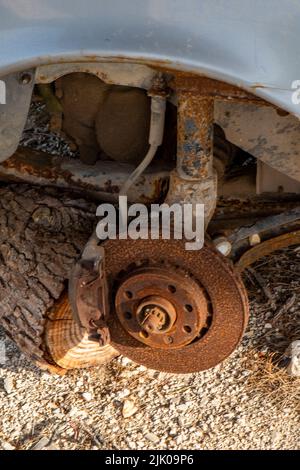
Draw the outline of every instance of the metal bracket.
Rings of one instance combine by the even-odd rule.
[[[5,104],[0,104],[0,162],[4,161],[12,155],[16,150],[19,144],[26,121],[30,105],[34,83],[35,71],[33,69],[20,73],[14,73],[0,78],[5,84],[6,95],[5,100]]]
[[[104,264],[104,248],[98,245],[99,241],[94,233],[84,249],[80,260],[76,263],[69,280],[69,298],[75,320],[88,331],[89,339],[99,342],[100,346],[104,346],[110,342],[110,336],[108,327],[106,321],[109,313],[108,290]]]

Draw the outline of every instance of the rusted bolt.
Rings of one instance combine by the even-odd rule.
[[[171,336],[168,336],[164,337],[164,342],[167,344],[172,344],[173,342],[173,338]]]
[[[32,79],[32,74],[28,73],[29,72],[25,72],[21,74],[19,78],[19,83],[23,85],[27,85],[31,83]]]

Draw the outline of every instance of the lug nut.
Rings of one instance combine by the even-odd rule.
[[[164,338],[164,342],[167,344],[172,344],[173,342],[173,338],[171,336],[167,336]]]

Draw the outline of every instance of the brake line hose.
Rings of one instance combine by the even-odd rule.
[[[119,193],[119,197],[127,195],[130,188],[134,183],[150,164],[154,157],[158,148],[162,143],[163,139],[165,118],[166,106],[166,96],[154,95],[151,96],[151,116],[149,136],[149,142],[150,146],[146,155],[142,161],[127,179],[121,188]],[[121,220],[126,221],[126,214],[123,213],[124,209],[123,205],[120,205],[120,212]]]

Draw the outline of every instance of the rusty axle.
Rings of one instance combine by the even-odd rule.
[[[19,148],[13,156],[0,165],[0,179],[5,181],[22,182],[44,186],[54,186],[73,190],[84,191],[86,195],[90,195],[99,200],[117,201],[119,191],[122,186],[134,169],[133,165],[122,163],[118,163],[110,161],[99,161],[94,165],[85,165],[78,159],[73,159],[68,157],[54,156],[41,152],[25,148]],[[169,171],[161,166],[155,166],[144,173],[130,190],[128,196],[129,202],[152,202],[160,199],[167,185]]]

